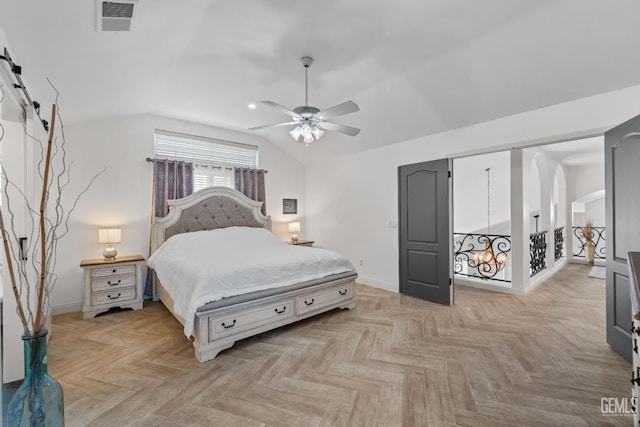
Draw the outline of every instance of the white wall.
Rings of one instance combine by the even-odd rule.
[[[531,165],[530,173],[526,181],[528,189],[528,201],[529,213],[528,215],[530,224],[529,227],[530,232],[536,232],[536,220],[535,215],[540,215],[541,207],[540,203],[541,193],[540,183],[541,179],[540,171],[534,161]],[[538,230],[542,230],[540,220],[540,216],[538,219]],[[534,154],[535,150],[533,150]]]
[[[573,175],[575,187],[574,201],[575,200],[594,192],[604,190],[604,162],[601,164],[595,164],[577,167],[569,167],[569,173]]]
[[[574,212],[573,217],[573,222],[574,226],[582,226],[586,224],[587,220],[591,220],[594,227],[605,227],[605,198],[603,197],[586,203],[584,203],[584,210],[580,212]]]
[[[490,206],[491,234],[510,234],[509,224],[510,216],[510,153],[506,151],[494,153],[467,157],[455,159],[453,163],[453,195],[454,217],[454,232],[463,233],[486,232],[487,224],[487,174],[486,169],[490,167]]]
[[[521,146],[578,138],[599,133],[638,114],[637,100],[640,95],[640,85],[630,88],[553,106],[443,133],[416,139],[339,158],[330,162],[307,166],[307,191],[308,237],[322,245],[340,251],[350,258],[358,270],[361,282],[398,291],[398,229],[388,227],[397,220],[397,168],[401,165],[482,152],[490,149],[495,151]]]
[[[96,173],[106,167],[106,172],[98,177],[91,188],[82,198],[70,222],[70,233],[59,246],[58,283],[52,298],[53,312],[58,313],[81,309],[83,292],[82,271],[79,266],[81,259],[101,257],[103,247],[97,243],[97,228],[108,225],[122,227],[122,242],[116,246],[119,255],[140,254],[148,258],[151,214],[152,164],[145,161],[154,154],[154,130],[159,129],[256,145],[259,147],[259,167],[269,170],[266,177],[267,213],[272,217],[274,233],[284,240],[290,238],[285,224],[295,217],[291,215],[282,215],[282,198],[298,198],[298,217],[304,224],[305,202],[304,166],[274,146],[255,136],[227,130],[159,117],[144,115],[117,120],[71,126],[66,127],[69,161],[74,163],[72,181],[85,184]]]

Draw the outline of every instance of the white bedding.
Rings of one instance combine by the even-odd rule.
[[[163,285],[174,301],[174,311],[185,319],[184,333],[188,338],[192,334],[196,309],[207,303],[233,296],[276,287],[280,287],[354,270],[353,266],[343,255],[324,249],[292,246],[282,242],[267,229],[252,227],[229,227],[220,229],[179,234],[171,237],[150,257],[147,263],[156,273]]]

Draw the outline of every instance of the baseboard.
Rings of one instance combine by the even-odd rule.
[[[573,257],[568,262],[578,264],[582,264],[586,265],[586,259],[583,257]],[[606,266],[606,259],[594,259],[594,265],[599,266]]]
[[[511,295],[524,296],[525,292],[521,289],[516,289],[511,287],[495,285],[488,283],[476,281],[456,276],[454,278],[454,286],[462,286],[484,290],[500,293],[510,294]],[[454,302],[455,300],[455,288],[454,290]]]
[[[76,302],[72,303],[64,304],[61,305],[51,306],[51,311],[52,315],[57,315],[62,314],[79,311],[82,311],[83,306],[83,302]]]
[[[357,277],[356,282],[373,287],[385,290],[396,293],[399,293],[399,287],[398,283],[393,283],[381,281],[374,279],[361,276]]]
[[[532,291],[554,275],[559,271],[567,264],[567,259],[563,258],[555,265],[553,269],[549,270],[544,270],[544,273],[538,278],[532,282],[530,280],[530,284],[524,291],[525,295]]]

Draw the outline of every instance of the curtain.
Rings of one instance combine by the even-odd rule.
[[[265,171],[263,170],[250,169],[246,168],[235,168],[235,189],[239,191],[251,199],[262,203],[261,211],[263,215],[266,215],[265,175]]]
[[[167,215],[168,211],[167,200],[183,198],[193,193],[193,165],[187,162],[175,160],[154,159],[153,186],[153,212],[156,217],[163,217]]]
[[[167,200],[183,198],[193,193],[193,167],[191,163],[175,160],[155,159],[153,167],[153,181],[152,212],[155,217],[163,217],[167,215],[168,211]],[[148,273],[145,285],[144,296],[156,298],[153,294],[153,287],[151,275]]]

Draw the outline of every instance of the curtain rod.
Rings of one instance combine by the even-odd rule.
[[[9,64],[12,73],[16,79],[18,83],[13,84],[14,88],[21,89],[27,101],[29,106],[33,107],[40,121],[44,128],[48,133],[49,129],[49,125],[48,122],[40,117],[40,104],[36,101],[31,99],[31,98],[21,77],[22,67],[18,65],[13,62],[6,47],[4,49],[4,55],[0,55],[0,59],[5,61]]]
[[[149,163],[150,163],[157,159],[148,157],[144,160]],[[251,168],[237,167],[235,168],[242,169],[253,169]],[[169,160],[171,159],[159,158],[156,160]],[[263,170],[264,173],[268,173],[268,170]],[[206,163],[209,163],[205,161],[203,161]],[[196,162],[194,161],[189,161],[192,162]],[[260,169],[255,169],[258,170],[262,170]]]

